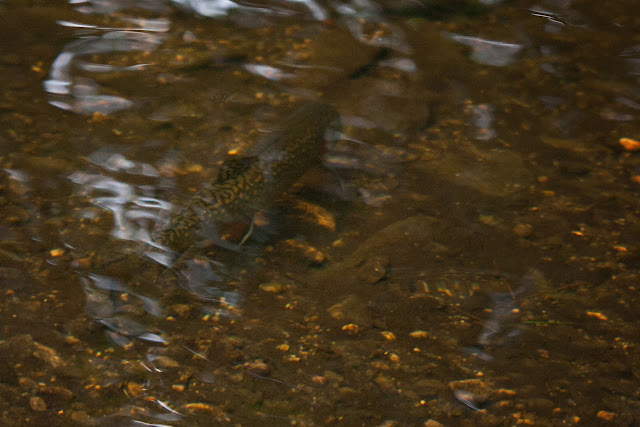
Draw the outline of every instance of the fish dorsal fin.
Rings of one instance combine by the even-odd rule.
[[[253,164],[259,159],[255,156],[247,156],[229,155],[222,164],[217,177],[217,183],[222,183],[239,176],[243,173]]]

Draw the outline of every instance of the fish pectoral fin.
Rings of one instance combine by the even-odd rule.
[[[254,224],[254,220],[255,216],[252,216],[251,221],[249,227],[247,231],[238,244],[238,246],[242,246],[249,239],[253,233],[255,225]]]

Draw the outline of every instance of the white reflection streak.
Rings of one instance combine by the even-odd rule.
[[[381,61],[379,65],[387,66],[402,71],[412,74],[415,74],[417,71],[417,66],[414,61],[409,58],[392,58],[392,59]]]
[[[111,233],[113,237],[125,240],[141,241],[146,242],[151,240],[148,232],[144,227],[146,221],[159,221],[161,215],[156,211],[171,211],[172,205],[168,202],[150,197],[137,197],[134,186],[97,174],[87,174],[78,172],[71,175],[69,179],[73,182],[95,190],[106,192],[110,195],[99,197],[94,197],[90,200],[96,205],[112,213],[114,224]],[[129,209],[130,205],[137,206],[142,209]],[[130,162],[135,166],[135,162]]]
[[[173,409],[169,406],[167,402],[163,402],[157,399],[155,399],[155,403],[156,403],[163,408],[169,412],[182,416],[184,415]]]
[[[72,60],[74,56],[74,54],[70,52],[64,52],[57,57],[52,64],[50,75],[48,80],[44,82],[45,90],[50,93],[59,94],[69,94],[69,86],[71,85],[70,78],[68,71]]]
[[[168,10],[166,0],[69,0],[69,3],[73,5],[78,5],[74,9],[78,12],[86,14],[113,14],[113,13],[123,9],[138,8],[155,12],[160,12]]]
[[[478,128],[476,135],[476,139],[481,140],[490,140],[497,136],[497,132],[491,127],[494,120],[494,107],[489,104],[479,104],[472,107],[473,121],[474,125]]]
[[[28,175],[24,172],[17,170],[5,168],[1,169],[3,170],[8,174],[10,178],[16,180],[16,181],[24,183],[29,181]]]
[[[523,46],[519,44],[483,39],[478,37],[464,36],[443,31],[442,35],[447,38],[461,44],[471,47],[472,51],[471,59],[478,63],[493,66],[503,66],[511,64],[515,61],[515,55],[521,50]]]
[[[170,29],[170,25],[169,21],[163,19],[153,20],[146,20],[134,18],[125,18],[120,18],[121,20],[135,24],[135,26],[129,27],[102,27],[94,25],[70,21],[64,21],[60,20],[56,23],[65,27],[83,29],[89,29],[103,31],[137,31],[160,32],[166,32]]]
[[[112,235],[117,238],[128,240],[132,240],[134,233],[127,225],[124,214],[124,204],[131,200],[133,193],[131,186],[105,177],[104,181],[97,182],[93,187],[99,189],[110,191],[114,193],[114,197],[100,197],[93,200],[95,204],[112,212],[114,221],[114,226],[112,230]]]
[[[326,10],[319,6],[318,3],[313,0],[288,0],[289,2],[294,3],[301,3],[305,5],[309,10],[314,18],[320,21],[327,20],[329,16]]]
[[[131,18],[124,19],[138,26],[135,31],[93,26],[67,21],[59,21],[60,25],[93,30],[108,30],[101,36],[90,36],[82,38],[66,45],[63,52],[53,61],[49,77],[44,83],[45,90],[54,96],[48,102],[59,108],[82,114],[90,114],[97,112],[108,114],[130,107],[134,102],[122,97],[102,95],[98,94],[98,85],[92,80],[73,79],[72,72],[74,66],[89,72],[137,71],[145,69],[148,64],[138,64],[126,67],[114,67],[102,64],[93,64],[77,60],[78,56],[106,54],[117,52],[146,51],[154,50],[159,46],[163,39],[162,35],[157,33],[169,31],[169,21],[161,20],[143,20]],[[87,87],[91,87],[90,92],[83,89]],[[145,33],[138,31],[150,31]]]
[[[212,17],[226,15],[229,10],[239,8],[238,4],[229,0],[171,0],[175,3],[185,8],[190,9],[203,16]]]
[[[273,14],[275,9],[250,6],[240,5],[230,0],[170,0],[174,3],[183,8],[194,12],[202,16],[211,17],[218,17],[227,15],[231,10],[238,9],[268,14]],[[274,13],[284,14],[288,14],[286,12],[278,11]]]
[[[290,73],[286,73],[279,69],[271,66],[258,64],[244,64],[243,67],[249,72],[256,75],[266,78],[270,80],[277,81],[285,79],[294,78],[295,74]]]
[[[155,427],[173,427],[173,425],[164,424],[152,423],[148,423],[138,420],[132,420],[132,423],[139,425]]]
[[[147,197],[138,197],[133,200],[133,203],[138,206],[145,208],[149,208],[170,211],[172,208],[172,204],[168,202],[158,199]]]
[[[562,26],[566,26],[566,24],[561,21],[555,17],[557,16],[552,13],[541,9],[534,9],[532,8],[528,10],[530,11],[532,16],[545,18],[551,22],[562,25]]]
[[[134,162],[127,159],[123,155],[118,153],[107,155],[99,151],[89,156],[88,160],[95,165],[110,171],[117,172],[123,172],[133,174],[137,174],[152,177],[158,177],[159,173],[154,167],[147,163]]]
[[[336,4],[334,8],[345,20],[345,24],[355,39],[362,43],[375,46],[380,46],[389,48],[405,54],[409,54],[411,49],[404,36],[402,30],[390,22],[384,19],[380,6],[368,0],[352,0],[348,3]],[[384,25],[384,35],[380,36],[374,36],[365,32],[364,21]]]
[[[81,69],[85,71],[96,73],[118,72],[127,71],[140,71],[145,69],[152,64],[137,64],[130,66],[125,66],[121,67],[105,64],[97,64],[76,60],[76,66]]]

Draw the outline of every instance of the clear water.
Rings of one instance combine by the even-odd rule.
[[[637,238],[639,225],[640,70],[639,9],[635,2],[523,1],[344,2],[106,1],[77,2],[5,1],[0,4],[0,422],[4,425],[436,425],[633,425],[640,420]],[[154,247],[150,237],[204,185],[214,183],[228,152],[247,153],[275,134],[282,120],[306,102],[325,102],[340,111],[342,128],[327,146],[324,171],[310,171],[299,184],[256,208],[251,232],[239,248],[196,241],[186,253],[172,254]]]

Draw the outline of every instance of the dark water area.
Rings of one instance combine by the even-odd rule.
[[[21,1],[0,1],[0,425],[252,425],[475,426],[637,425],[640,421],[640,278],[638,268],[640,221],[640,5],[630,0],[601,1],[309,1],[151,0]]]

